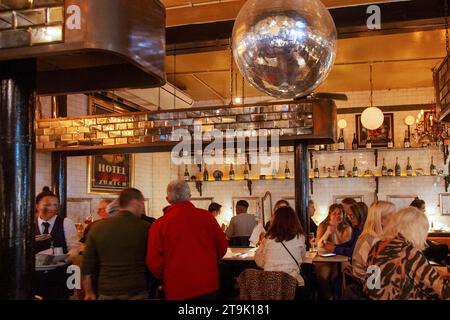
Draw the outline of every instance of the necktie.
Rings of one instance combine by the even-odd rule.
[[[44,228],[43,234],[49,234],[49,230],[50,224],[48,222],[44,222],[41,224],[45,227]]]

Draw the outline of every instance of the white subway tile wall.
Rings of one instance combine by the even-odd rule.
[[[165,198],[167,185],[172,179],[183,178],[185,166],[175,166],[171,161],[169,153],[156,153],[152,154],[137,154],[135,165],[135,186],[143,192],[145,197],[149,199],[149,216],[158,217],[162,215],[162,210],[167,204]],[[384,200],[391,195],[407,195],[416,194],[427,202],[427,210],[430,220],[450,225],[450,216],[444,216],[440,213],[439,194],[445,192],[443,178],[429,177],[412,178],[380,178],[378,199]],[[314,182],[314,193],[310,196],[315,202],[317,211],[314,219],[318,222],[326,216],[327,208],[334,200],[335,196],[352,195],[361,195],[368,205],[374,200],[376,184],[374,178],[360,178],[358,179],[320,179]],[[370,169],[376,174],[380,173],[382,157],[385,157],[388,168],[393,168],[397,156],[404,174],[406,163],[406,159],[409,155],[414,170],[421,167],[428,174],[432,154],[438,169],[442,168],[447,175],[442,153],[436,150],[427,151],[419,150],[411,150],[406,152],[380,152],[377,167],[375,167],[375,158],[372,152],[344,153],[344,162],[348,172],[353,165],[353,158],[357,158],[360,171]],[[215,201],[223,205],[221,220],[226,223],[233,216],[232,197],[250,197],[245,181],[203,183],[202,197],[213,197]],[[282,198],[294,198],[294,180],[282,180],[284,176],[285,161],[288,160],[292,178],[294,171],[292,154],[282,154],[280,160],[280,165],[278,173],[279,180],[253,181],[253,197],[262,197],[269,190],[272,195],[272,204]],[[376,91],[374,95],[374,105],[394,105],[429,104],[434,98],[433,88],[415,88],[411,89]],[[95,213],[98,200],[104,196],[87,194],[87,157],[75,157],[68,160],[68,194],[72,197],[92,198],[92,213]],[[50,185],[50,155],[41,152],[37,157],[37,192],[45,185]],[[409,114],[416,116],[416,111],[394,113],[394,140],[396,148],[402,146],[405,128],[404,119]],[[68,106],[69,116],[86,115],[88,100],[85,95],[69,95]],[[369,105],[369,92],[348,92],[349,102],[337,101],[338,108],[361,107]],[[338,119],[346,119],[348,124],[344,132],[346,148],[350,150],[355,130],[355,114],[338,115]],[[314,158],[318,160],[319,168],[337,166],[339,162],[339,154],[316,154]],[[210,180],[214,170],[221,170],[224,174],[224,179],[228,179],[229,165],[208,166]],[[189,165],[188,169],[191,176],[196,175],[201,178],[198,169],[195,165]],[[254,165],[251,172],[251,178],[257,178],[260,173],[260,166]],[[235,166],[236,178],[243,178],[243,165]],[[190,183],[192,197],[200,197],[194,183]],[[45,107],[44,114],[50,112]]]

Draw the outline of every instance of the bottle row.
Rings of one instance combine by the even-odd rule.
[[[337,177],[343,178],[346,177],[352,177],[367,176],[374,175],[370,170],[366,170],[363,174],[360,174],[360,170],[358,167],[357,159],[354,159],[354,163],[351,171],[347,172],[345,166],[343,162],[343,157],[341,156],[337,171]],[[397,156],[394,169],[388,169],[386,162],[384,157],[383,160],[381,170],[381,176],[402,176],[402,169]],[[443,173],[437,171],[437,167],[434,163],[433,157],[431,157],[431,163],[429,169],[429,176],[436,176]],[[408,156],[406,166],[406,176],[414,176],[413,168],[411,164],[410,158]],[[329,168],[324,167],[324,171],[325,177],[332,178],[330,177],[336,176],[335,165],[333,171]],[[314,167],[314,178],[316,179],[321,177],[319,167],[318,160],[315,160]],[[425,173],[418,169],[416,172],[416,176],[425,175]]]
[[[231,163],[228,175],[228,180],[249,180],[251,176],[251,171],[247,162],[245,164],[241,175],[237,175],[235,170],[235,166]],[[203,163],[201,175],[203,181],[220,181],[223,179],[224,175],[222,171],[218,170],[213,171],[212,176],[214,180],[210,180],[210,174],[206,165]],[[291,171],[289,167],[289,161],[286,161],[284,172],[284,176],[280,177],[278,173],[279,173],[275,166],[273,167],[271,179],[291,179]],[[184,178],[185,182],[198,180],[196,176],[192,176],[189,171],[187,165],[185,165]],[[259,179],[264,179],[267,177],[259,175]]]

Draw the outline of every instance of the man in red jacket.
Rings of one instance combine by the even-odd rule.
[[[146,263],[148,267],[155,277],[163,279],[166,298],[170,300],[177,300],[198,298],[203,299],[213,299],[218,289],[218,262],[225,254],[227,250],[227,241],[223,232],[216,220],[208,211],[196,208],[190,201],[191,195],[190,189],[187,183],[183,181],[172,181],[167,188],[167,200],[171,205],[165,212],[164,216],[158,219],[152,226],[149,232]]]

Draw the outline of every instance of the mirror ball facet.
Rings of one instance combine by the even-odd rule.
[[[327,77],[335,61],[337,45],[337,34],[334,22],[327,8],[318,0],[248,0],[242,8],[235,22],[233,30],[232,45],[234,59],[242,75],[257,89],[273,97],[289,99],[306,96],[319,86]]]

